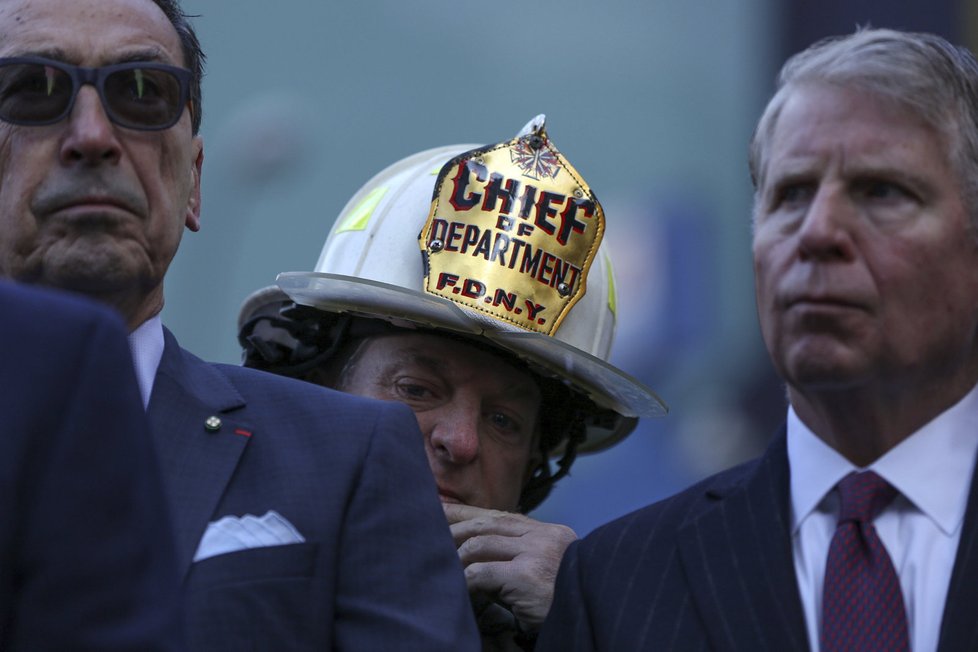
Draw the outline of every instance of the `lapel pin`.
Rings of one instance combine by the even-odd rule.
[[[221,419],[216,416],[210,416],[205,420],[204,425],[205,429],[209,432],[216,432],[220,430],[222,423]]]

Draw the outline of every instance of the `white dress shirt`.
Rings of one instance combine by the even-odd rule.
[[[792,535],[794,562],[812,651],[818,652],[824,575],[829,546],[836,527],[839,507],[835,485],[852,471],[872,470],[898,490],[900,494],[873,522],[899,577],[907,613],[911,649],[917,652],[936,651],[947,591],[959,541],[978,447],[978,386],[957,403],[863,470],[858,468],[816,436],[789,407],[787,423],[787,440],[790,471]]]
[[[129,334],[128,338],[129,346],[144,407],[147,408],[158,368],[164,348],[164,338],[161,320],[159,313],[142,324]]]

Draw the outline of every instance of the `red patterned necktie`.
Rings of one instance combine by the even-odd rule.
[[[826,567],[823,597],[821,643],[822,652],[861,651],[910,651],[906,613],[898,576],[872,522],[882,509],[895,498],[897,491],[872,471],[848,475],[838,485],[840,500],[840,513],[837,528],[831,542]]]

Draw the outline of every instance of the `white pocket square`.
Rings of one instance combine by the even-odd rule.
[[[299,543],[306,540],[291,523],[274,510],[270,510],[265,515],[258,517],[248,514],[241,517],[233,516],[226,516],[209,524],[199,544],[193,560],[195,562],[218,555],[245,549]]]

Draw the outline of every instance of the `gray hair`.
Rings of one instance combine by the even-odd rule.
[[[192,107],[192,133],[196,135],[199,131],[202,120],[202,93],[201,89],[204,70],[205,56],[193,26],[190,21],[191,16],[183,11],[178,0],[152,0],[166,16],[175,30],[180,40],[185,67],[191,71],[190,94],[190,99]]]
[[[903,32],[886,29],[863,29],[849,35],[821,40],[788,60],[779,73],[776,92],[763,112],[750,144],[749,167],[755,190],[755,207],[758,200],[757,193],[765,181],[767,151],[780,113],[793,89],[805,83],[825,83],[859,89],[891,99],[912,110],[944,137],[949,150],[950,162],[956,173],[963,193],[963,200],[974,225],[978,223],[978,62],[970,51],[933,34]]]

